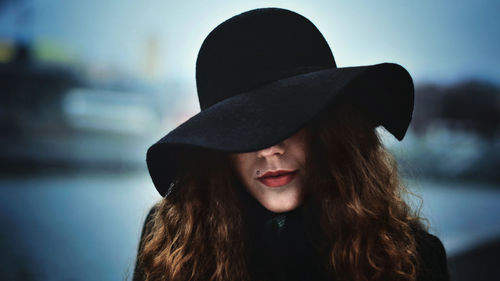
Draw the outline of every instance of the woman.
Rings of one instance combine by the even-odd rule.
[[[140,244],[134,280],[449,280],[445,252],[439,239],[424,230],[417,216],[403,200],[405,189],[399,181],[396,163],[380,142],[376,127],[381,125],[399,140],[403,139],[411,119],[413,108],[413,86],[411,78],[404,68],[395,64],[381,64],[337,69],[331,50],[321,34],[311,22],[302,16],[284,9],[266,8],[245,12],[222,23],[207,36],[199,52],[196,78],[201,111],[150,147],[147,154],[148,169],[157,190],[164,198],[148,213]]]

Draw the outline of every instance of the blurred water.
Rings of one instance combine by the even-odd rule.
[[[0,217],[2,242],[1,280],[27,280],[26,275],[32,280],[126,280],[133,272],[137,245],[143,220],[153,202],[159,198],[145,173],[120,175],[91,175],[85,174],[48,176],[28,178],[4,179],[0,181]]]
[[[5,280],[125,280],[130,279],[133,271],[138,241],[144,218],[151,205],[161,197],[157,195],[148,175],[144,172],[114,175],[104,174],[60,174],[18,178],[0,179],[0,279]],[[430,220],[432,232],[440,236],[450,256],[454,255],[480,242],[500,236],[500,189],[490,185],[413,180],[408,182],[411,189],[422,196],[424,203],[422,213]]]
[[[407,181],[411,191],[421,196],[423,204],[421,214],[423,217],[427,218],[430,225],[430,232],[439,236],[443,243],[449,256],[453,256],[482,243],[484,243],[500,237],[500,188],[493,184],[465,182],[438,181],[418,179],[418,180]],[[415,202],[419,200],[411,200]]]

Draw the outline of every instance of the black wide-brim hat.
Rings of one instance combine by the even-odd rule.
[[[308,19],[292,11],[276,8],[265,8],[248,11],[230,18],[215,28],[204,41],[199,52],[196,65],[196,82],[201,111],[173,130],[150,147],[147,152],[147,165],[155,187],[165,197],[178,172],[178,164],[183,160],[185,149],[202,148],[235,153],[254,151],[271,146],[292,135],[330,106],[348,99],[365,111],[375,126],[381,125],[399,140],[403,139],[412,117],[414,98],[414,88],[411,76],[402,66],[390,63],[350,67],[337,67],[332,53],[324,37]]]

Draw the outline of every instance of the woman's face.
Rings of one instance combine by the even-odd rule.
[[[304,199],[305,189],[304,183],[306,154],[308,143],[307,131],[304,128],[294,135],[273,146],[253,152],[231,154],[231,158],[237,174],[249,193],[267,209],[273,212],[284,212],[292,210],[301,205]]]

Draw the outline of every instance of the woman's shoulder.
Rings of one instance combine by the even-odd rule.
[[[417,276],[417,281],[446,281],[450,280],[446,252],[442,242],[438,237],[430,233],[421,226],[413,226],[419,260],[419,270]]]
[[[150,209],[145,219],[140,237],[135,266],[133,276],[133,281],[140,281],[144,280],[144,276],[142,266],[139,261],[139,257],[141,252],[144,245],[146,236],[151,232],[153,218],[158,209],[158,204],[154,204]]]
[[[141,243],[142,241],[145,237],[151,230],[152,226],[152,221],[155,215],[158,210],[159,209],[158,204],[154,204],[150,209],[147,214],[143,225],[141,236]]]
[[[145,224],[146,224],[151,221],[157,211],[159,207],[158,208],[158,204],[154,204],[150,209],[148,212],[148,213],[145,220]]]

